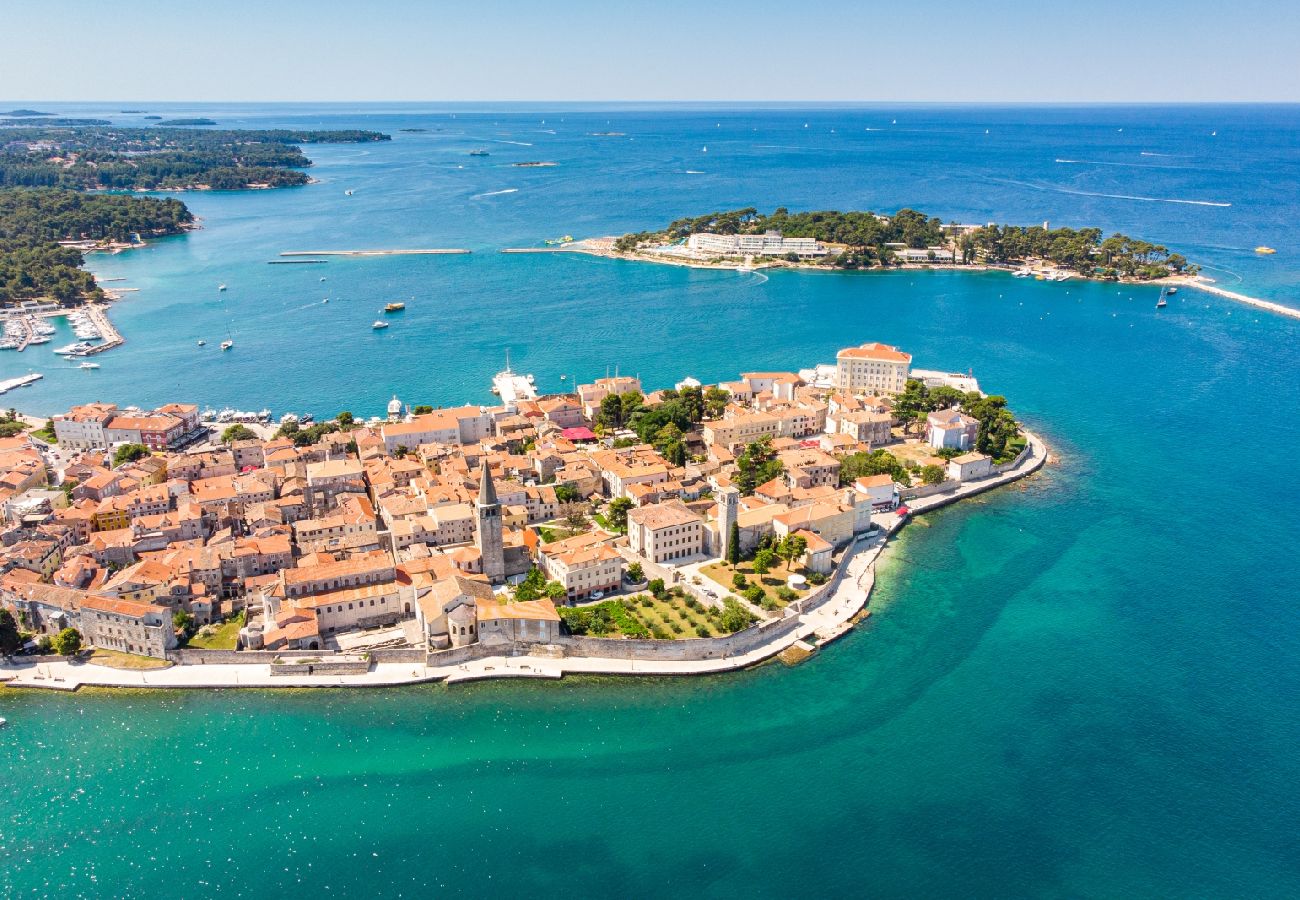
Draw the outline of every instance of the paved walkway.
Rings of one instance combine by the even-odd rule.
[[[345,675],[271,676],[269,663],[180,666],[150,670],[121,670],[84,662],[57,662],[0,666],[0,681],[13,686],[71,690],[84,686],[163,688],[373,687],[436,681],[455,683],[505,677],[560,678],[567,674],[690,675],[724,672],[744,668],[773,657],[795,643],[815,636],[822,644],[848,632],[851,620],[865,608],[874,584],[875,563],[888,542],[877,538],[861,541],[846,552],[847,564],[840,581],[815,609],[800,615],[799,626],[781,637],[741,655],[701,660],[635,660],[589,657],[492,657],[456,665],[438,666],[404,663],[379,663],[366,673]],[[1036,436],[1027,435],[1033,451],[1018,467],[999,476],[963,485],[954,491],[923,498],[908,505],[916,514],[1010,482],[1039,469],[1047,460],[1047,449]],[[891,534],[904,524],[892,515]]]

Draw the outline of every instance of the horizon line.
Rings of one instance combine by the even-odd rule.
[[[0,104],[24,103],[76,104],[141,103],[164,104],[168,103],[274,105],[312,104],[319,105],[396,104],[581,104],[585,105],[604,104],[646,105],[659,104],[687,105],[864,106],[933,105],[960,106],[1101,106],[1124,107],[1163,106],[1300,106],[1300,99],[1167,100],[1157,99],[1135,100],[967,99],[912,99],[892,100],[874,99],[852,100],[812,99],[787,100],[767,99],[614,99],[567,99],[559,98],[537,99],[360,99],[338,100],[315,99],[263,100],[231,98],[207,99],[114,98],[110,99],[0,99]]]

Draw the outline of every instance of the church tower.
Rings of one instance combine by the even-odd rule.
[[[476,528],[475,543],[481,554],[483,571],[491,584],[499,584],[505,581],[502,510],[495,491],[488,464],[484,462],[481,468],[481,482],[476,504]]]
[[[735,487],[727,486],[718,491],[715,523],[716,531],[713,537],[712,555],[726,559],[732,525],[737,523],[740,493]]]

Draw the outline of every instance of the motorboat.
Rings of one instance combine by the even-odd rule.
[[[372,323],[372,329],[377,330],[384,329],[389,327],[389,323],[382,320],[377,320]]]
[[[57,348],[53,352],[60,355],[81,355],[95,346],[85,341],[67,345],[61,348]]]
[[[229,339],[220,343],[220,350],[225,351],[230,350],[234,345],[234,341]]]

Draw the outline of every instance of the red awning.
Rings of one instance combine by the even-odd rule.
[[[572,427],[563,429],[561,433],[564,439],[577,441],[591,441],[597,439],[597,435],[586,427]]]

